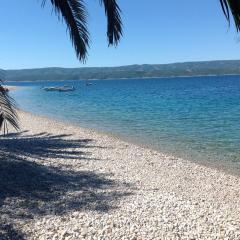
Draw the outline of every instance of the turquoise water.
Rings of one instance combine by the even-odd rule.
[[[25,88],[11,93],[21,108],[29,111],[72,122],[88,128],[92,128],[110,133],[137,143],[147,145],[164,152],[194,160],[198,160],[210,162],[225,162],[229,164],[235,164],[236,167],[240,166],[240,81],[240,76],[224,76],[220,77],[201,77],[148,79],[140,80],[135,79],[127,80],[100,80],[92,81],[93,86],[86,86],[84,81],[51,82],[47,81],[22,83],[17,83]],[[46,92],[41,90],[41,86],[53,86],[66,84],[73,85],[78,89],[74,92],[63,93],[57,92]]]

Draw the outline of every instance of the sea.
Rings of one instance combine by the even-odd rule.
[[[113,135],[127,141],[155,149],[164,153],[194,161],[233,168],[240,173],[240,76],[203,76],[199,77],[190,77],[138,79],[123,79],[80,81],[81,80],[55,81],[11,82],[6,84],[21,86],[19,90],[10,92],[20,108],[30,112],[69,122],[82,127],[93,129]],[[58,86],[72,85],[77,89],[72,92],[45,92],[42,87]]]

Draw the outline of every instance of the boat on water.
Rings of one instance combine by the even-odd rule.
[[[87,86],[91,86],[93,84],[90,82],[86,81],[85,84]]]
[[[75,89],[75,87],[71,86],[62,86],[64,87],[60,87],[58,90],[59,92],[63,92],[74,91]]]
[[[48,91],[52,91],[65,92],[74,91],[75,89],[75,87],[71,86],[65,86],[67,85],[63,86],[51,87],[43,87],[43,90]]]

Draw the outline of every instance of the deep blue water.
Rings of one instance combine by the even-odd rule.
[[[85,127],[92,128],[110,133],[126,139],[146,145],[167,153],[192,159],[211,161],[223,161],[240,166],[240,81],[240,76],[224,76],[220,77],[212,77],[170,78],[136,80],[101,80],[91,81],[93,86],[86,86],[84,81],[52,82],[48,81],[21,83],[11,83],[15,85],[26,86],[22,89],[11,93],[22,109],[75,123]],[[46,92],[41,89],[42,86],[66,85],[75,85],[77,91],[65,93],[55,92]]]

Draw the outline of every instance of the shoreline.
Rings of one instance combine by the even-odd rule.
[[[26,112],[19,111],[22,132],[5,137],[1,137],[0,154],[0,198],[2,202],[0,209],[0,237],[1,235],[1,226],[10,226],[27,240],[38,239],[130,239],[220,239],[240,239],[240,178],[233,175],[179,158],[165,155],[156,151],[126,142],[101,133]]]
[[[78,128],[81,130],[89,131],[91,133],[95,133],[102,136],[106,136],[113,139],[113,140],[125,142],[127,144],[142,148],[148,150],[150,150],[163,155],[170,158],[174,158],[181,159],[185,161],[188,161],[194,164],[195,164],[216,170],[220,171],[240,177],[240,165],[227,162],[228,161],[220,160],[216,160],[210,161],[208,160],[204,161],[203,158],[201,160],[197,160],[191,159],[185,156],[186,157],[179,156],[180,154],[178,156],[172,153],[169,151],[162,151],[148,144],[141,143],[134,140],[129,137],[124,137],[114,133],[88,127],[82,127],[82,126],[78,124],[73,122],[44,115],[44,114],[33,113],[29,111],[21,109],[18,109],[18,111],[38,117],[44,118],[55,122],[58,123],[58,122],[64,124]]]
[[[10,91],[14,91],[19,89],[20,87],[21,86],[17,86],[13,85],[15,86],[5,85],[6,84],[2,85],[4,88],[9,90]]]

